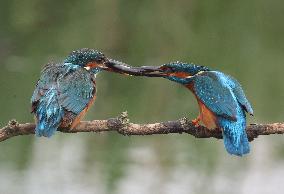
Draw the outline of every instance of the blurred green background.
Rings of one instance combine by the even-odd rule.
[[[154,1],[124,0],[86,0],[82,1],[66,0],[59,1],[51,0],[0,0],[0,92],[0,126],[4,126],[10,119],[15,118],[21,122],[33,122],[33,117],[30,113],[30,98],[42,67],[46,63],[52,61],[61,62],[72,50],[85,47],[95,48],[103,52],[108,56],[134,65],[157,65],[171,61],[179,60],[208,66],[234,76],[242,83],[244,89],[254,108],[255,117],[249,119],[249,123],[268,123],[284,121],[284,84],[283,80],[284,64],[284,2],[279,0],[240,0],[236,1],[218,0],[183,0],[179,1],[161,0]],[[224,149],[222,141],[211,139],[196,139],[188,135],[161,135],[137,137],[125,137],[116,133],[86,134],[65,134],[57,133],[53,138],[48,139],[25,136],[16,137],[0,143],[0,193],[10,194],[19,193],[39,194],[44,193],[101,193],[105,194],[176,193],[219,193],[284,193],[283,177],[284,169],[284,141],[281,135],[261,137],[252,142],[250,154],[242,158],[229,156]],[[97,83],[98,89],[97,100],[85,119],[103,119],[117,116],[123,111],[127,110],[131,121],[141,123],[179,119],[183,117],[194,118],[198,113],[197,104],[191,93],[181,86],[172,82],[157,78],[126,77],[116,74],[104,72],[98,76]]]

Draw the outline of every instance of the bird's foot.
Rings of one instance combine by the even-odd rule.
[[[200,117],[196,117],[198,118],[194,119],[191,121],[192,123],[195,127],[199,127],[200,126],[199,121],[200,123]]]

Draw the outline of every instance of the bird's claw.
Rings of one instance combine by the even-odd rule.
[[[200,126],[199,123],[200,119],[199,118],[195,118],[197,119],[194,119],[191,121],[192,123],[195,127],[199,127]]]

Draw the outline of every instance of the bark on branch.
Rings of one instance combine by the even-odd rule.
[[[130,123],[126,112],[124,112],[116,118],[112,118],[105,120],[82,121],[77,127],[72,130],[66,129],[59,129],[59,131],[66,133],[89,132],[96,132],[115,131],[121,134],[126,135],[151,135],[155,134],[186,133],[192,135],[197,138],[208,138],[213,137],[218,139],[222,139],[222,132],[218,129],[210,130],[202,126],[195,127],[187,118],[183,118],[175,121],[169,121],[157,123],[149,124],[140,124]],[[10,120],[8,125],[0,129],[0,141],[3,141],[12,137],[20,135],[27,135],[34,134],[35,124],[31,123],[20,124],[15,120]],[[274,123],[272,124],[255,124],[248,126],[246,130],[250,141],[254,140],[256,138],[260,135],[280,134],[284,134],[284,123]]]

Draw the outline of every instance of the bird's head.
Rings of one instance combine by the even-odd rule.
[[[137,70],[126,64],[122,62],[107,58],[103,53],[93,49],[84,48],[82,49],[76,50],[71,52],[68,57],[64,60],[64,63],[67,64],[77,65],[82,67],[89,71],[94,72],[92,73],[97,73],[103,70],[119,73],[123,74],[132,75],[138,74],[140,73],[137,68]],[[131,70],[131,74],[127,74],[129,73],[123,71],[124,69]]]
[[[208,67],[196,65],[195,64],[179,62],[171,62],[173,63],[169,63],[159,66],[142,66],[141,68],[144,76],[155,77],[163,77],[170,80],[183,84],[187,84],[191,80],[190,78],[199,73],[203,71],[211,71]]]
[[[93,49],[84,48],[82,49],[76,50],[71,52],[68,57],[64,60],[64,63],[69,63],[73,65],[77,65],[82,67],[93,72],[93,73],[97,73],[101,71],[102,70],[108,70],[108,68],[105,64],[109,61],[108,60],[103,53]]]

